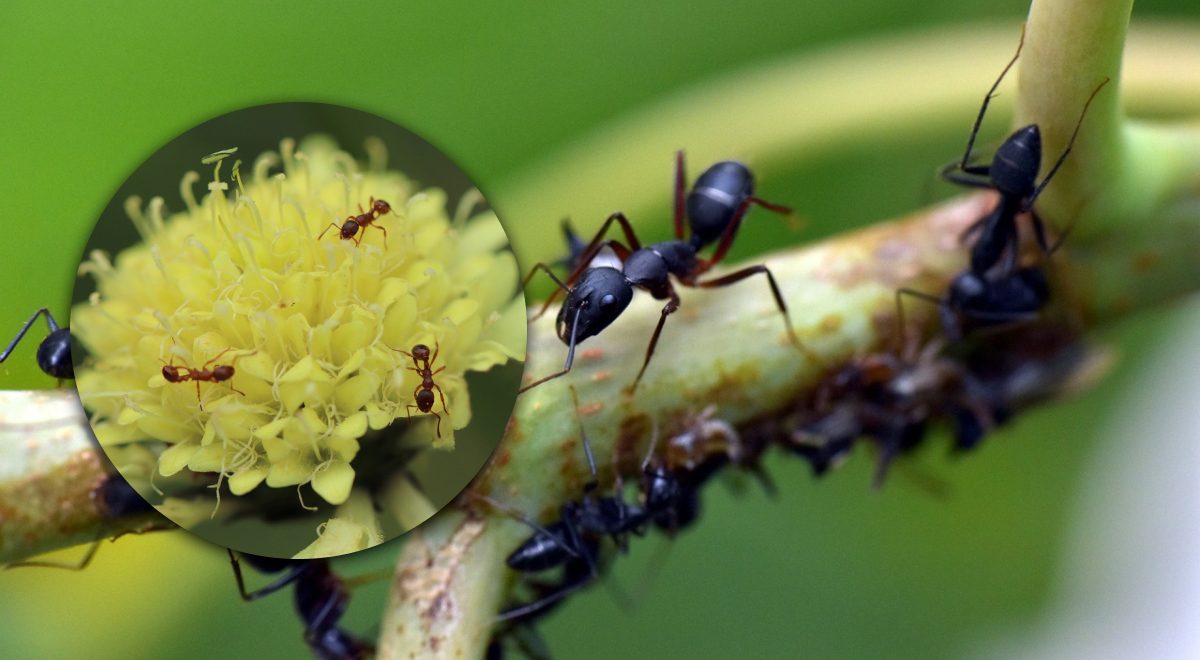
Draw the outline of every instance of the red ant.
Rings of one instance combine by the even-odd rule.
[[[364,211],[361,204],[359,204],[360,215],[349,215],[340,227],[332,222],[318,237],[318,241],[327,233],[329,228],[339,229],[341,240],[354,240],[357,247],[361,242],[361,236],[357,236],[360,229],[365,233],[365,229],[370,226],[380,229],[384,235],[385,250],[387,245],[387,231],[382,226],[371,224],[382,215],[391,212],[391,207],[388,202],[370,197],[370,211]]]
[[[204,381],[216,383],[228,381],[235,375],[235,369],[233,365],[218,365],[210,370],[208,367],[214,362],[233,348],[231,347],[222,351],[205,363],[201,368],[197,369],[185,366],[176,366],[171,363],[164,363],[162,370],[162,376],[167,382],[176,383],[195,381],[197,400],[200,401],[200,382]],[[232,391],[244,396],[246,394],[230,385],[229,386]],[[201,410],[203,406],[201,401]],[[235,357],[234,361],[239,358]]]
[[[443,405],[443,411],[448,413],[442,389],[433,381],[433,376],[443,371],[445,367],[441,367],[435,371],[431,369],[432,362],[436,361],[440,347],[436,343],[432,358],[428,347],[422,343],[413,346],[411,353],[397,349],[393,349],[413,359],[414,367],[408,368],[422,376],[422,381],[414,390],[415,404],[408,404],[407,411],[411,416],[411,409],[415,407],[421,412],[432,414],[437,419],[436,434],[440,439],[440,415],[433,410],[434,400],[433,390],[436,389]]]

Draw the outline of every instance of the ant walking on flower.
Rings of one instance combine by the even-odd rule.
[[[435,399],[432,391],[436,389],[443,406],[443,412],[449,414],[441,387],[434,382],[433,376],[445,370],[445,365],[434,371],[431,366],[436,360],[441,347],[437,343],[431,357],[429,348],[423,344],[417,344],[412,347],[412,353],[393,348],[413,360],[414,366],[408,368],[421,376],[422,382],[418,384],[414,390],[415,404],[407,404],[407,410],[411,415],[411,409],[415,407],[421,412],[431,414],[436,418],[436,434],[440,439],[440,415],[433,408]]]
[[[235,374],[235,366],[231,363],[242,357],[253,353],[236,356],[229,365],[218,365],[210,369],[208,367],[234,348],[230,347],[222,351],[206,362],[198,369],[185,366],[177,366],[173,364],[174,355],[170,363],[164,362],[161,372],[164,379],[171,383],[195,382],[197,399],[200,403],[200,381],[216,383],[229,381]],[[245,396],[245,393],[236,388],[230,383],[230,389],[240,395]],[[202,401],[199,406],[203,409]]]
[[[340,226],[335,223],[330,223],[318,237],[318,241],[332,228],[338,229],[342,240],[354,240],[356,245],[360,245],[362,237],[359,232],[365,233],[365,229],[372,227],[379,229],[384,235],[385,250],[387,246],[387,232],[385,228],[373,223],[381,216],[392,211],[390,204],[384,200],[371,197],[369,205],[370,209],[365,212],[359,203],[360,214],[348,216]]]

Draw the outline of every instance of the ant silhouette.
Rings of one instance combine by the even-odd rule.
[[[440,439],[440,415],[432,410],[435,402],[433,391],[436,389],[443,406],[443,412],[448,413],[442,389],[433,381],[433,376],[443,371],[445,366],[433,371],[430,366],[437,358],[441,347],[435,343],[435,348],[431,358],[429,348],[423,344],[414,345],[411,353],[404,350],[394,349],[412,359],[414,364],[409,370],[416,372],[422,377],[422,381],[414,390],[415,404],[408,404],[406,410],[410,413],[412,408],[417,408],[420,412],[431,414],[436,418],[436,434]]]
[[[318,237],[318,241],[327,233],[330,228],[338,229],[342,240],[354,240],[357,247],[361,243],[362,236],[358,234],[361,229],[364,235],[367,227],[375,227],[384,233],[385,250],[387,246],[387,232],[385,228],[379,225],[371,224],[382,215],[391,212],[391,207],[388,202],[371,197],[369,205],[371,210],[365,211],[359,203],[360,214],[348,216],[340,227],[336,223],[331,223],[321,233]]]
[[[235,368],[233,364],[225,365],[218,365],[212,369],[207,367],[234,348],[228,347],[203,364],[201,368],[197,369],[185,366],[177,366],[173,364],[174,358],[173,354],[171,363],[164,362],[161,372],[164,379],[171,383],[195,382],[197,401],[201,403],[199,408],[203,409],[203,404],[200,397],[200,381],[216,383],[229,381],[235,374]],[[245,393],[233,387],[230,382],[229,386],[232,391],[244,397]],[[251,354],[245,354],[234,357],[233,362],[240,358]]]
[[[67,327],[59,327],[48,308],[40,308],[31,316],[0,356],[0,364],[6,360],[40,315],[44,315],[50,332],[40,343],[36,352],[36,360],[39,367],[44,373],[61,381],[75,379],[70,349],[70,333]]]
[[[999,193],[999,201],[991,212],[971,225],[963,234],[964,241],[976,237],[970,249],[969,267],[953,279],[945,296],[939,297],[906,288],[897,290],[897,300],[906,295],[938,305],[942,328],[951,340],[960,339],[968,325],[995,325],[1032,320],[1049,299],[1049,289],[1041,267],[1017,267],[1020,241],[1016,222],[1019,215],[1029,215],[1037,243],[1047,257],[1056,252],[1069,232],[1070,227],[1052,244],[1047,240],[1045,224],[1034,209],[1034,203],[1059,170],[1070,153],[1090,104],[1109,80],[1105,79],[1092,92],[1085,103],[1066,147],[1042,180],[1037,181],[1042,155],[1040,129],[1035,123],[1018,129],[997,150],[990,165],[971,165],[973,146],[990,101],[999,85],[1020,55],[1024,38],[1023,30],[1016,54],[1007,64],[986,95],[975,121],[962,159],[942,168],[941,175],[948,181],[970,187],[991,189]]]
[[[627,551],[629,535],[643,536],[650,524],[673,530],[694,519],[696,508],[695,495],[670,471],[653,461],[655,442],[651,444],[642,464],[641,497],[639,503],[624,500],[622,481],[617,478],[612,495],[596,495],[598,475],[593,452],[580,418],[580,435],[591,478],[584,486],[582,496],[563,505],[557,521],[545,526],[486,496],[479,496],[494,508],[506,512],[536,531],[506,558],[508,567],[523,573],[535,573],[562,566],[562,578],[556,583],[534,583],[543,594],[534,601],[512,607],[499,615],[499,621],[519,620],[526,621],[535,618],[570,594],[590,584],[600,573],[600,540],[610,536],[621,551]],[[572,386],[571,392],[579,409],[577,392]]]
[[[347,585],[331,568],[327,559],[301,560],[273,558],[241,553],[241,558],[262,573],[284,573],[280,578],[257,590],[247,593],[238,556],[227,549],[241,598],[249,603],[294,584],[294,605],[305,626],[304,639],[315,656],[323,660],[355,660],[372,656],[375,650],[373,645],[355,637],[337,625],[348,605],[349,595]]]
[[[674,203],[674,240],[642,246],[626,216],[619,211],[610,215],[579,257],[575,269],[564,284],[545,263],[537,263],[523,282],[524,287],[540,268],[559,286],[533,318],[538,319],[563,291],[567,297],[556,318],[556,335],[569,348],[563,369],[520,388],[520,393],[571,372],[576,345],[606,329],[630,305],[635,287],[647,290],[656,300],[667,300],[648,346],[644,361],[629,391],[635,391],[652,357],[667,317],[678,309],[681,301],[671,281],[672,276],[682,286],[701,288],[724,287],[761,273],[766,277],[792,343],[807,353],[795,335],[785,301],[771,271],[764,265],[754,265],[707,281],[698,279],[726,257],[749,206],[753,204],[779,214],[791,214],[791,209],[754,197],[754,176],[742,162],[721,161],[701,173],[690,191],[686,192],[683,151],[676,152]],[[612,250],[621,263],[621,268],[589,265],[591,261],[605,246]],[[604,238],[613,223],[619,223],[627,243]],[[716,248],[708,259],[698,259],[697,252],[716,240]],[[685,219],[692,235],[685,240]]]

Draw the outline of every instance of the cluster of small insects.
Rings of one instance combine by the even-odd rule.
[[[305,627],[304,639],[316,658],[323,660],[357,660],[374,656],[375,649],[372,644],[353,635],[338,625],[348,605],[349,591],[344,580],[335,573],[327,559],[302,560],[273,558],[241,553],[240,558],[262,573],[284,573],[281,577],[255,591],[247,593],[238,555],[228,550],[240,597],[245,601],[254,601],[292,585],[294,606]]]

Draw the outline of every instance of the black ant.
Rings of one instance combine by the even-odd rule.
[[[318,237],[318,241],[327,233],[329,228],[338,229],[342,240],[354,240],[356,246],[361,244],[360,228],[365,235],[365,228],[375,227],[384,233],[385,249],[387,244],[387,230],[383,227],[372,223],[384,214],[391,212],[391,207],[388,202],[370,197],[370,210],[364,211],[361,204],[359,204],[360,214],[356,216],[352,215],[347,217],[341,226],[331,222]]]
[[[36,360],[39,367],[44,373],[61,381],[74,379],[73,366],[70,349],[70,333],[67,327],[60,328],[47,308],[41,308],[32,315],[0,356],[0,363],[4,362],[40,315],[45,316],[50,332],[40,343],[36,352]]]
[[[971,250],[971,271],[981,274],[996,266],[1007,251],[1010,271],[1015,263],[1019,242],[1016,220],[1018,215],[1029,213],[1038,245],[1048,254],[1055,250],[1047,241],[1044,223],[1033,208],[1034,203],[1063,164],[1070,153],[1089,106],[1097,94],[1109,82],[1106,78],[1091,94],[1085,104],[1066,147],[1040,183],[1036,180],[1041,166],[1042,152],[1040,128],[1034,123],[1017,130],[1005,140],[997,150],[990,165],[970,165],[973,146],[990,101],[999,85],[1018,58],[1023,47],[1024,33],[1023,29],[1017,50],[986,95],[972,129],[962,160],[942,167],[941,174],[947,181],[970,187],[992,189],[1001,197],[992,212],[969,227],[963,236],[979,235]]]
[[[1037,243],[1048,257],[1060,247],[1066,232],[1052,245],[1047,241],[1044,223],[1033,208],[1034,203],[1063,164],[1071,151],[1089,106],[1108,79],[1095,88],[1085,103],[1067,146],[1041,182],[1037,181],[1042,155],[1040,129],[1036,124],[1027,125],[1013,133],[997,150],[990,165],[970,165],[973,146],[989,103],[1000,83],[1019,57],[1025,36],[1023,31],[1017,52],[1005,67],[986,95],[972,129],[962,159],[943,168],[941,174],[948,181],[967,186],[995,190],[1000,197],[996,207],[964,232],[964,239],[978,235],[970,250],[969,268],[952,280],[947,295],[941,298],[906,288],[897,291],[897,301],[904,294],[937,304],[943,329],[951,340],[959,339],[967,325],[995,325],[1034,319],[1050,297],[1045,275],[1036,267],[1018,268],[1019,242],[1016,220],[1019,215],[1029,214]]]
[[[199,369],[183,366],[173,365],[174,356],[171,363],[164,363],[161,372],[164,379],[171,383],[195,382],[197,400],[200,401],[200,381],[216,383],[229,381],[235,374],[235,368],[233,364],[216,366],[210,370],[209,366],[233,348],[231,347],[225,349],[209,360]],[[229,386],[232,391],[244,396],[245,393],[233,387],[230,382]],[[235,362],[239,358],[234,358]]]
[[[563,566],[562,578],[556,583],[540,584],[542,595],[532,602],[510,608],[500,615],[499,621],[528,621],[539,616],[571,593],[584,587],[599,575],[600,541],[605,536],[612,538],[622,552],[626,550],[629,535],[642,536],[651,523],[672,533],[694,521],[698,508],[695,487],[685,484],[671,471],[652,459],[655,447],[653,441],[642,463],[641,502],[627,502],[622,496],[623,489],[618,476],[613,495],[597,496],[598,478],[594,455],[580,419],[580,436],[592,478],[584,485],[582,498],[563,504],[558,520],[544,527],[518,514],[512,514],[534,529],[535,533],[508,556],[506,562],[510,568],[525,573],[535,573]],[[494,507],[507,511],[507,507],[486,498]],[[578,410],[577,393],[572,390]]]
[[[410,414],[412,408],[417,408],[420,412],[432,414],[436,419],[436,429],[437,437],[441,438],[440,431],[440,415],[432,410],[435,402],[433,391],[436,389],[443,406],[443,412],[448,413],[442,389],[433,381],[433,376],[443,371],[445,366],[432,371],[431,364],[436,361],[440,348],[435,342],[435,348],[431,358],[429,348],[423,344],[414,345],[411,352],[394,349],[412,359],[415,366],[408,368],[422,376],[422,381],[414,390],[415,404],[408,404],[407,409]]]
[[[372,656],[375,650],[373,645],[355,637],[337,625],[348,605],[349,595],[345,583],[331,568],[328,559],[303,560],[272,558],[240,553],[242,558],[262,573],[285,573],[280,578],[253,592],[246,591],[238,557],[230,549],[229,554],[241,598],[248,602],[271,594],[294,583],[294,605],[305,626],[305,641],[316,657],[325,660],[354,660]]]
[[[571,371],[576,346],[588,338],[598,334],[619,317],[632,299],[634,288],[646,289],[656,300],[667,300],[649,343],[643,363],[629,391],[636,389],[653,354],[667,317],[678,309],[681,301],[671,281],[672,275],[682,286],[702,288],[724,287],[760,273],[766,276],[791,342],[804,350],[794,332],[786,304],[773,275],[765,265],[751,266],[711,280],[698,279],[726,256],[749,205],[754,204],[780,214],[791,214],[791,209],[770,203],[754,196],[754,176],[746,166],[737,161],[722,161],[711,166],[700,175],[690,191],[686,191],[683,151],[676,153],[674,220],[675,240],[643,246],[623,213],[617,212],[608,217],[595,237],[579,257],[577,266],[565,283],[555,276],[545,263],[537,263],[523,282],[526,286],[538,269],[545,271],[559,287],[546,301],[534,318],[539,318],[562,291],[568,294],[556,320],[557,335],[569,348],[563,370],[521,387],[521,393]],[[591,259],[605,247],[612,249],[623,267],[590,266]],[[614,221],[620,224],[628,245],[604,237]],[[715,241],[717,245],[710,258],[697,258],[697,252]],[[685,219],[691,230],[691,239],[685,239]]]

